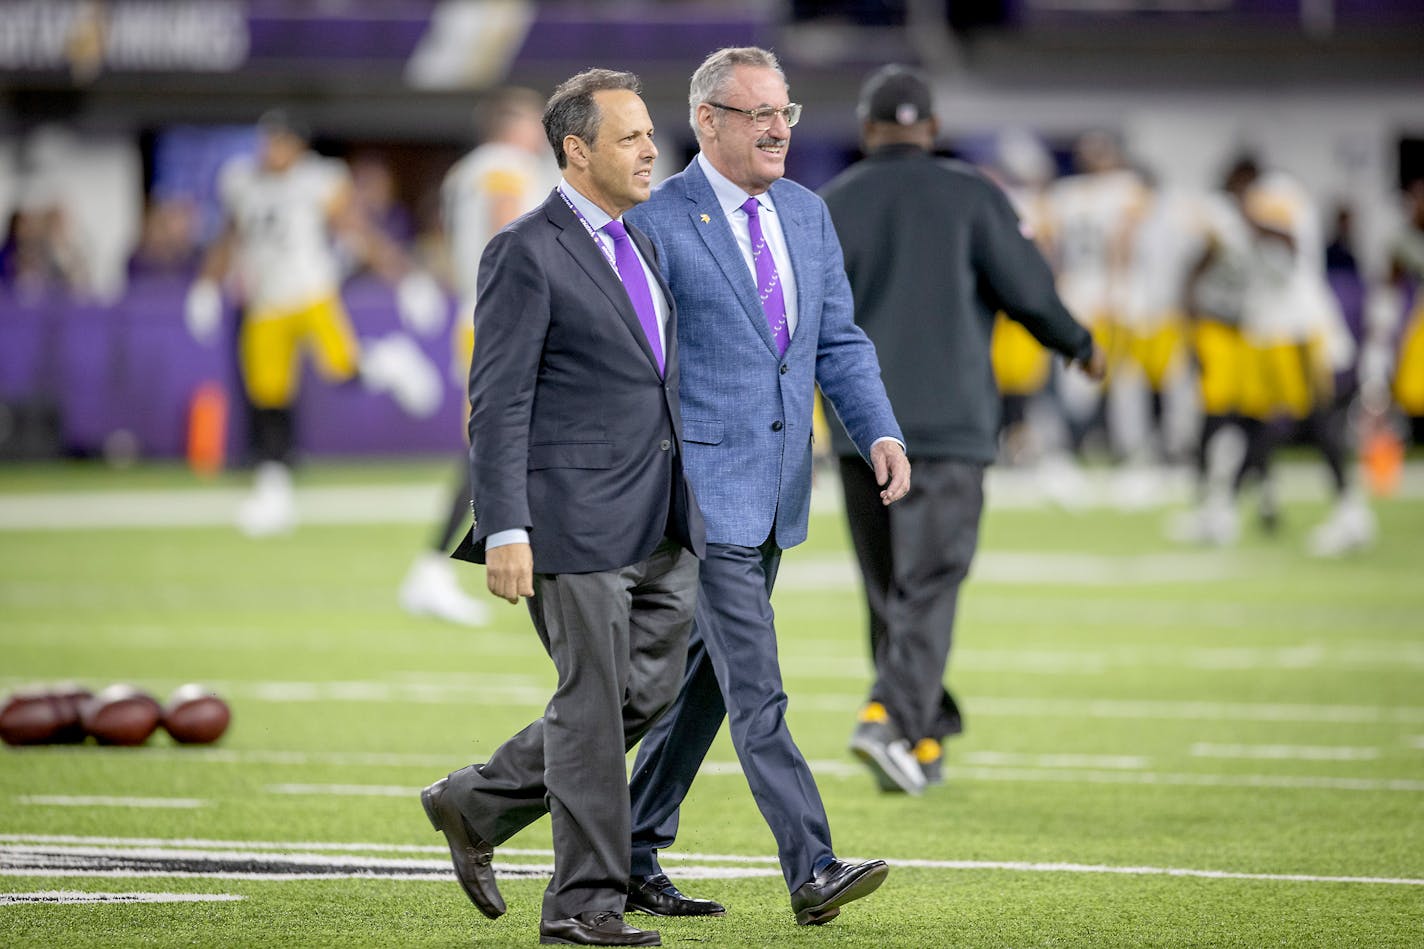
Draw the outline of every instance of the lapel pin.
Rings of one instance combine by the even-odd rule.
[[[700,217],[701,222],[705,224],[710,222],[710,218],[708,214],[702,213]]]

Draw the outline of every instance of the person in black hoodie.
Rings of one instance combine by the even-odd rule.
[[[869,767],[882,790],[915,793],[942,780],[942,739],[963,730],[959,709],[943,683],[959,591],[977,544],[985,468],[996,456],[1001,404],[989,356],[995,314],[1002,311],[1096,380],[1104,373],[1104,357],[1087,330],[1074,320],[1056,293],[1050,269],[1000,188],[966,164],[937,158],[932,151],[938,131],[928,79],[916,70],[892,64],[871,75],[862,88],[858,107],[865,157],[821,189],[842,245],[855,305],[855,320],[875,344],[891,404],[902,427],[917,478],[905,500],[887,509],[844,431],[833,430],[850,530],[864,581],[876,678],[851,740],[851,751]]]

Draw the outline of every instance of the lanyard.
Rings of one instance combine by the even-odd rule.
[[[585,216],[565,193],[562,188],[557,188],[558,193],[583,226],[616,274],[619,274],[614,251],[598,238],[597,233]]]

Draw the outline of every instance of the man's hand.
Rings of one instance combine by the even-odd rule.
[[[871,458],[876,484],[883,486],[880,495],[883,505],[888,505],[903,498],[908,492],[910,488],[911,466],[900,443],[890,438],[884,438],[874,444],[871,450]]]
[[[533,574],[531,546],[526,543],[513,543],[487,550],[487,587],[491,593],[511,603],[517,603],[520,596],[534,596],[532,581]]]
[[[1106,370],[1106,358],[1102,349],[1094,342],[1089,356],[1083,360],[1076,360],[1073,364],[1095,381],[1101,381],[1105,378]]]

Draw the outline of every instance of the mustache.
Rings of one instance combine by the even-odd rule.
[[[756,147],[772,146],[779,145],[785,145],[789,139],[775,136],[764,136],[755,143]]]

